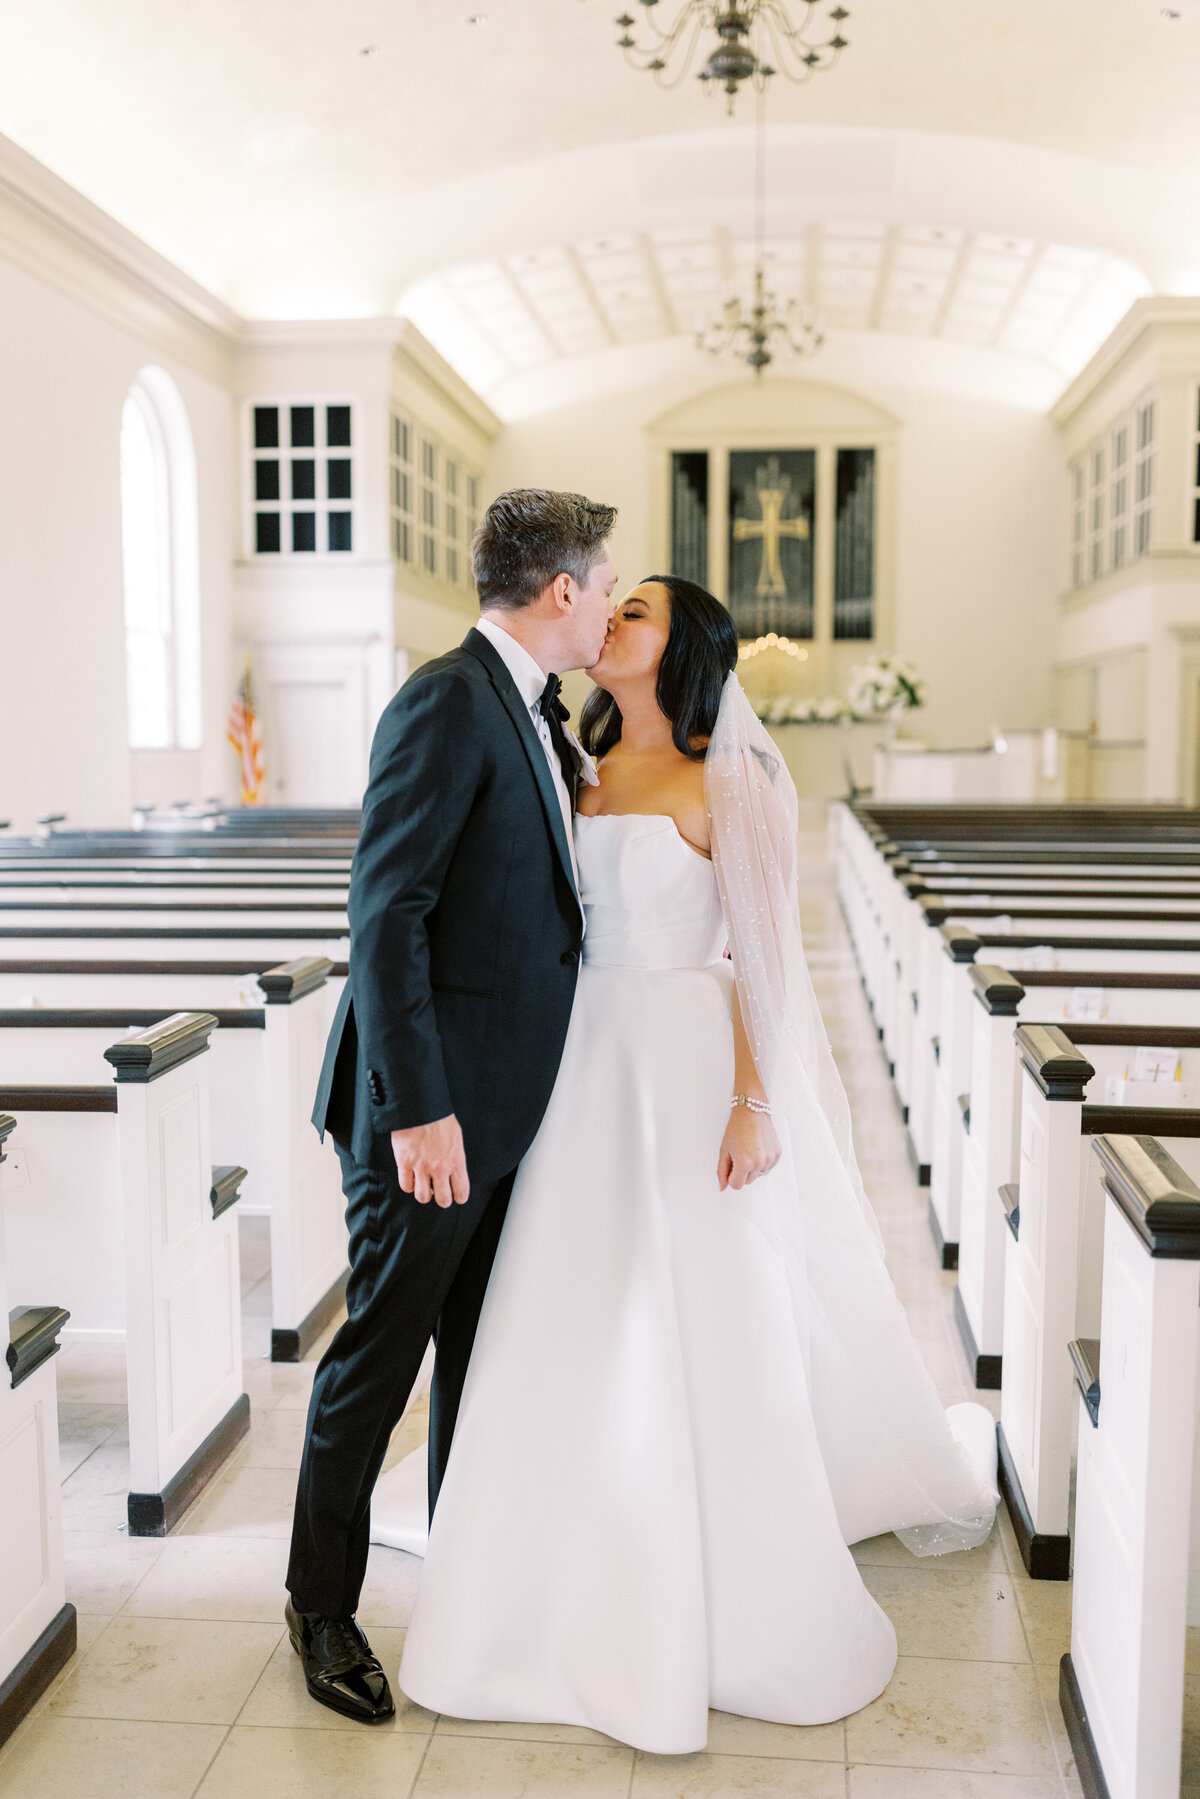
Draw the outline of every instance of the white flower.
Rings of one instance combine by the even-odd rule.
[[[871,663],[859,665],[852,669],[848,695],[850,704],[855,714],[866,718],[897,717],[903,712],[923,705],[926,698],[925,685],[913,663],[907,659],[883,655]]]

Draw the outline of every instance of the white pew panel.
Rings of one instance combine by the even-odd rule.
[[[0,1320],[4,1321],[7,1356],[0,1374],[0,1638],[0,1743],[4,1742],[74,1652],[76,1644],[76,1608],[65,1597],[55,1369],[52,1361],[63,1316],[61,1308],[46,1306],[29,1309],[33,1301],[46,1298],[10,1281],[5,1229],[5,1205],[10,1169],[5,1167],[5,1142],[17,1128],[15,1119],[0,1115]]]
[[[1069,1569],[1070,1544],[1067,1530],[1073,1413],[1070,1371],[1061,1346],[1076,1337],[1097,1334],[1102,1245],[1098,1224],[1100,1196],[1090,1137],[1126,1120],[1136,1131],[1146,1120],[1184,1165],[1200,1173],[1200,1111],[1096,1104],[1082,1104],[1094,1068],[1057,1028],[1022,1025],[1016,1034],[1022,1061],[1021,1162],[1018,1227],[1006,1244],[1003,1362],[1000,1429],[1001,1484],[1026,1564],[1033,1578],[1066,1579]]]
[[[1020,1122],[1018,1064],[1014,1034],[1015,1022],[1055,1024],[1068,990],[1033,985],[1041,976],[1016,977],[999,967],[975,963],[967,969],[973,997],[972,1046],[968,1078],[970,1082],[969,1131],[961,1131],[961,1202],[959,1216],[959,1281],[955,1304],[960,1334],[978,1386],[999,1388],[1001,1375],[1006,1219],[995,1198],[1002,1187],[1019,1182],[1018,1146]],[[1114,1070],[1129,1049],[1095,1047],[1092,1039],[1107,1032],[1124,1035],[1130,1043],[1153,1044],[1157,1032],[1195,1026],[1200,1010],[1195,976],[1157,977],[1160,982],[1174,977],[1183,985],[1139,987],[1125,984],[1140,977],[1126,973],[1118,985],[1099,991],[1102,1022],[1075,1026],[1067,1034],[1086,1047],[1100,1075]],[[1092,1100],[1104,1098],[1102,1080],[1087,1095]]]
[[[210,1043],[212,1154],[216,1164],[239,1164],[249,1170],[243,1185],[242,1210],[270,1217],[272,1270],[272,1360],[299,1360],[336,1314],[344,1298],[348,1250],[339,1168],[331,1140],[321,1142],[309,1121],[329,1022],[324,959],[311,958],[264,972],[260,980],[262,1007],[213,1009],[219,1026]],[[119,1006],[104,1015],[104,1023],[88,1022],[86,1012],[21,1009],[0,1017],[0,1080],[67,1083],[95,1081],[108,1073],[103,1057],[122,1016]],[[71,998],[91,997],[107,977],[73,976]],[[163,995],[162,1017],[171,1008],[167,999],[182,983],[168,976],[151,977]],[[121,1330],[120,1321],[103,1328]]]
[[[17,1117],[23,1153],[23,1180],[8,1197],[10,1267],[24,1289],[78,1294],[75,1330],[125,1335],[128,1380],[131,1478],[128,1512],[131,1534],[165,1535],[249,1426],[249,1400],[242,1391],[239,1258],[235,1214],[213,1204],[208,1042],[216,1020],[205,1014],[180,1014],[111,1046],[106,1056],[116,1070],[116,1084],[107,1088],[2,1088],[5,1106]],[[64,1159],[73,1147],[78,1158],[69,1172]]]
[[[1200,1190],[1154,1138],[1141,1135],[1098,1136],[1094,1147],[1104,1186],[1104,1265],[1099,1388],[1079,1403],[1079,1448],[1071,1649],[1061,1663],[1060,1701],[1086,1790],[1119,1799],[1177,1799],[1183,1715],[1187,1574],[1197,1414],[1197,1358],[1200,1347]]]

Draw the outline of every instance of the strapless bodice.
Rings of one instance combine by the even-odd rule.
[[[707,967],[722,960],[727,937],[713,865],[685,842],[669,816],[624,814],[575,817],[575,845],[586,924],[583,959],[588,966],[670,969]]]

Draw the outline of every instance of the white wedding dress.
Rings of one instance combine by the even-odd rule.
[[[770,1184],[790,1178],[784,1165],[739,1195],[719,1192],[715,1173],[733,1085],[732,973],[715,869],[660,815],[578,817],[575,838],[587,922],[584,959],[560,1073],[540,1132],[521,1165],[487,1293],[445,1478],[426,1548],[424,1452],[407,1459],[378,1485],[371,1536],[427,1557],[398,1680],[413,1701],[454,1717],[581,1724],[648,1751],[681,1754],[705,1747],[709,1707],[799,1725],[839,1719],[880,1695],[896,1663],[895,1630],[863,1585],[847,1544],[897,1527],[935,1526],[934,1549],[986,1536],[994,1506],[994,1424],[982,1407],[952,1408],[953,1437],[867,1226],[853,1205],[854,1267],[806,1278],[876,1369],[886,1362],[878,1410],[872,1381],[832,1337],[798,1328],[796,1291],[762,1209]],[[898,1393],[903,1402],[916,1470],[891,1445]],[[946,1512],[973,1518],[967,1538],[935,1538]]]

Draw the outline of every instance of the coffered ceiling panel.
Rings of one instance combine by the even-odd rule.
[[[779,298],[811,306],[828,330],[869,328],[999,349],[1041,361],[1066,381],[1078,371],[1136,298],[1151,291],[1147,277],[1131,262],[1108,253],[954,228],[836,223],[810,226],[802,237],[767,239],[764,248],[769,284]],[[607,346],[694,334],[732,292],[747,299],[756,246],[721,230],[673,231],[584,241],[427,276],[408,290],[402,308],[464,377],[486,395],[511,373]]]

